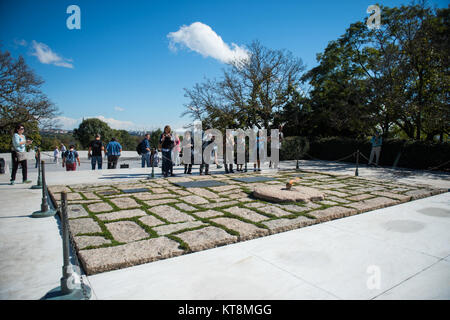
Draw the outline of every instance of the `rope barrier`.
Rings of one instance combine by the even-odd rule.
[[[351,157],[355,155],[356,153],[357,152],[353,152],[353,153],[349,155],[339,159],[335,160],[325,160],[328,161],[337,162],[341,162],[343,160]],[[312,160],[323,161],[323,159],[321,159],[315,158],[310,155],[307,153],[304,154],[312,159]]]
[[[443,163],[435,167],[431,167],[426,170],[434,170],[443,166],[449,163],[450,163],[450,159],[449,161]]]
[[[360,155],[369,162],[371,161],[361,152],[360,151]],[[372,164],[375,165],[375,166],[380,168],[382,167],[375,163]]]

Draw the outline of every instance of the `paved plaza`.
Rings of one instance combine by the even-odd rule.
[[[50,173],[47,178],[54,202],[59,203],[60,191],[68,192],[70,227],[84,271],[83,279],[92,289],[92,299],[444,299],[450,298],[449,225],[449,178],[440,174],[424,173],[392,179],[392,172],[379,168],[360,168],[360,177],[355,177],[352,166],[339,168],[340,164],[304,162],[302,171],[292,170],[292,163],[285,162],[279,172],[265,168],[261,173],[223,175],[216,169],[211,176],[185,175],[164,179],[157,173],[155,179],[149,179],[149,169],[133,169]],[[40,190],[31,190],[25,185],[8,186],[4,175],[0,183],[2,204],[0,232],[1,270],[0,293],[2,299],[39,299],[60,283],[62,260],[62,250],[59,218],[32,219],[29,214],[39,209],[41,197]],[[260,200],[253,197],[253,189],[265,186],[284,188],[286,183],[293,179],[295,187],[315,188],[326,196],[323,200],[280,203]],[[382,284],[374,289],[367,286],[371,268],[380,268]]]

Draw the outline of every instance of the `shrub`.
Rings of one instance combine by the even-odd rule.
[[[450,171],[450,143],[440,143],[425,141],[411,141],[396,139],[386,139],[383,143],[380,156],[379,165],[384,166],[394,166],[415,169],[429,169],[440,166],[436,170]],[[347,138],[335,137],[329,137],[316,140],[310,143],[310,152],[307,154],[312,157],[323,160],[329,160],[333,161],[342,158],[355,152],[359,149],[366,158],[370,158],[371,144],[369,140],[359,140]],[[351,157],[343,161],[348,162],[355,163],[357,158]],[[360,163],[365,164],[368,162],[365,158],[361,156]],[[312,159],[306,156],[302,159]]]
[[[305,154],[309,152],[310,146],[308,139],[304,137],[296,136],[290,136],[292,137],[287,137],[282,141],[280,151],[280,160],[298,160],[303,158]]]

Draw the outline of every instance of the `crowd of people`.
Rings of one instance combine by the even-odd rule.
[[[184,148],[191,149],[191,163],[182,163],[180,154],[182,154],[181,141],[178,135],[172,131],[170,126],[166,125],[158,140],[157,148],[150,143],[150,133],[147,133],[137,147],[137,151],[141,158],[141,167],[157,167],[162,159],[162,173],[164,177],[174,176],[173,170],[174,166],[184,165],[184,174],[192,174],[195,153],[193,133],[187,131],[184,137],[185,141]],[[103,160],[102,152],[107,159],[107,169],[115,169],[122,152],[122,146],[114,137],[105,145],[101,138],[100,134],[96,134],[95,138],[89,143],[88,152],[92,170],[102,169]],[[15,184],[17,171],[21,166],[23,183],[32,183],[27,177],[26,147],[32,144],[32,140],[26,139],[23,125],[18,125],[15,129],[12,139],[12,168],[10,184]],[[68,150],[62,142],[60,147],[56,146],[53,152],[53,163],[58,164],[61,157],[62,166],[68,171],[75,171],[77,167],[81,165],[80,157],[74,145],[70,145]],[[371,139],[372,147],[370,156],[369,165],[378,165],[379,161],[382,143],[382,138],[378,130]],[[253,170],[261,171],[260,149],[264,153],[271,136],[267,138],[257,135],[255,146],[256,159]],[[231,162],[226,156],[224,151],[223,164],[226,174],[234,173],[233,167],[236,163],[236,171],[245,171],[242,163],[238,163],[236,152]],[[202,155],[207,146],[215,141],[215,136],[205,136],[202,132]],[[223,142],[234,150],[235,145],[234,136],[228,130]],[[199,170],[200,174],[209,175],[209,162],[202,158]],[[218,169],[223,167],[219,165],[217,145],[215,144],[212,149],[211,157]],[[279,143],[274,147],[279,149],[283,139],[282,126],[279,126]],[[35,147],[36,168],[38,166],[39,148]],[[270,161],[268,166],[276,168],[278,164]],[[245,162],[248,163],[248,149],[245,153]],[[160,159],[158,151],[163,155]],[[372,158],[376,158],[374,164]],[[237,139],[246,139],[243,137]]]
[[[158,167],[161,160],[162,164],[161,167],[163,177],[174,176],[173,166],[184,165],[184,174],[192,174],[192,166],[194,162],[194,155],[196,151],[194,147],[194,138],[191,132],[187,132],[184,139],[186,139],[185,148],[191,149],[191,159],[190,163],[182,163],[180,155],[182,153],[181,146],[181,140],[177,134],[171,130],[170,126],[166,125],[163,132],[158,139],[158,146],[151,146],[149,133],[147,133],[137,147],[137,151],[141,158],[141,167]],[[101,134],[96,134],[94,139],[89,143],[88,150],[88,159],[90,159],[92,170],[98,169],[102,169],[103,163],[103,158],[102,153],[107,159],[107,165],[108,169],[116,169],[118,161],[122,152],[122,145],[113,137],[106,145],[101,139]],[[27,178],[26,147],[32,144],[32,140],[27,140],[24,134],[24,125],[17,126],[12,139],[12,165],[11,184],[15,184],[16,174],[20,165],[22,169],[23,183],[31,183]],[[65,145],[61,142],[60,146],[55,146],[53,153],[53,162],[57,165],[61,159],[62,167],[66,167],[66,171],[75,171],[81,164],[79,154],[72,143],[67,150]],[[224,152],[223,164],[225,168],[225,174],[234,173],[233,166],[236,162],[236,171],[244,171],[243,164],[238,164],[236,154],[233,161],[227,161]],[[266,147],[266,139],[258,136],[256,143],[256,149],[257,159],[254,164],[254,171],[261,171],[260,164],[259,151]],[[205,136],[202,133],[202,154],[209,145],[215,141],[215,136]],[[223,168],[219,163],[217,145],[215,144],[212,149],[211,155],[211,159],[218,169]],[[205,161],[202,156],[200,167],[200,175],[204,174],[209,176],[209,161]],[[224,139],[224,142],[229,144],[233,149],[235,145],[233,134],[228,133]],[[40,151],[38,147],[34,147],[36,163],[34,167],[38,167],[39,155]],[[280,129],[280,144],[283,136]],[[160,160],[158,151],[162,152]],[[246,154],[246,161],[248,161],[248,151]],[[271,142],[269,138],[267,142]]]
[[[190,131],[185,133],[183,147],[191,150],[191,158],[189,163],[182,163],[180,154],[182,154],[181,141],[178,135],[172,131],[170,126],[166,125],[163,132],[158,139],[158,146],[151,146],[150,133],[147,133],[137,147],[137,151],[141,158],[141,167],[158,167],[161,159],[163,177],[174,176],[173,166],[184,165],[184,174],[192,174],[192,168],[196,151],[194,147],[194,136]],[[122,152],[122,146],[114,137],[105,145],[100,134],[96,134],[94,139],[88,145],[88,158],[91,162],[91,170],[102,169],[103,160],[102,152],[107,159],[107,169],[115,169]],[[10,184],[15,184],[17,171],[21,166],[23,183],[32,183],[27,177],[26,147],[32,144],[32,140],[26,139],[23,125],[17,125],[12,140],[12,168]],[[68,150],[63,143],[55,148],[53,154],[53,163],[58,164],[60,159],[67,171],[75,171],[77,167],[81,165],[80,157],[74,145],[70,145]],[[253,167],[253,171],[261,171],[260,151],[264,153],[267,146],[271,141],[271,137],[257,135],[255,146],[256,160]],[[374,165],[378,165],[382,143],[382,139],[378,131],[371,139],[372,149],[370,156],[369,165],[373,165],[373,157],[377,158]],[[237,154],[234,152],[234,159],[227,158],[224,151],[223,156],[223,164],[226,174],[234,173],[233,167],[236,163],[236,171],[247,171],[247,166],[243,170],[243,164],[237,162]],[[209,145],[215,141],[215,136],[201,134],[201,148],[202,154]],[[202,156],[199,171],[200,175],[209,175],[210,158],[205,160]],[[223,140],[223,142],[234,150],[235,140],[232,132],[228,131]],[[219,165],[217,147],[215,143],[211,152],[211,158],[218,169],[223,167]],[[279,149],[283,139],[282,126],[279,126],[279,143],[274,147]],[[38,166],[39,148],[35,147],[36,168]],[[269,167],[277,168],[278,164],[270,161]],[[249,162],[247,149],[245,155],[245,163]],[[244,135],[237,139],[245,139]],[[162,156],[160,160],[158,150]]]

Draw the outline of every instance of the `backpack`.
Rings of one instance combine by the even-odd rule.
[[[66,163],[70,164],[75,163],[75,151],[71,151],[69,150],[65,152]]]
[[[145,142],[144,144],[145,139],[143,140],[137,145],[136,150],[138,154],[138,155],[142,155],[144,153],[145,147]]]

